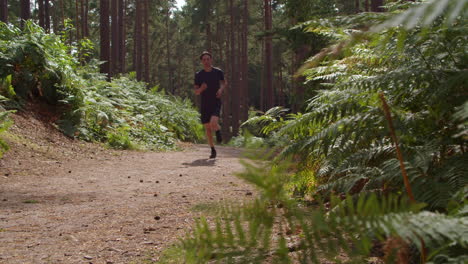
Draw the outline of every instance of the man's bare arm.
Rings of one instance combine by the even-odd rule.
[[[195,90],[195,94],[198,95],[199,95],[204,92],[207,88],[206,82],[205,84],[204,82],[201,86],[195,85],[194,86]]]
[[[220,98],[222,95],[226,86],[227,86],[227,81],[225,80],[220,80],[220,87],[217,92],[216,94],[217,98]]]

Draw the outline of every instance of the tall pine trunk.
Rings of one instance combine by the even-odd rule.
[[[171,11],[169,5],[167,10],[166,17],[166,40],[167,68],[168,73],[167,74],[168,78],[168,82],[166,90],[168,93],[172,93],[173,87],[173,74],[171,68],[171,59],[170,40],[170,35],[171,37],[170,30],[170,13]]]
[[[231,131],[232,123],[232,115],[231,117],[232,109],[232,103],[231,93],[233,85],[232,86],[233,77],[232,73],[231,52],[231,36],[232,26],[229,26],[223,35],[225,40],[225,61],[226,61],[225,65],[225,69],[227,77],[228,85],[225,90],[223,97],[223,101],[222,108],[223,106],[222,125],[222,130],[223,138],[227,143],[231,139],[232,135]],[[230,4],[226,4],[226,14],[230,14]]]
[[[384,3],[383,4],[383,0],[371,0],[371,11],[374,12],[382,12],[384,11],[383,7],[382,7]]]
[[[142,50],[143,46],[142,39],[142,17],[143,11],[142,2],[140,1],[136,1],[135,26],[135,30],[134,39],[135,43],[134,48],[134,52],[135,56],[134,61],[134,65],[137,75],[137,80],[140,81],[143,79]]]
[[[125,28],[126,24],[126,1],[124,0],[119,0],[119,38],[120,36],[119,42],[119,46],[120,56],[119,54],[120,62],[120,69],[122,73],[126,73],[126,32]]]
[[[144,69],[144,81],[148,83],[150,82],[150,73],[149,52],[149,8],[150,8],[149,4],[149,0],[145,0],[147,1],[144,1],[145,6],[144,7],[144,39],[143,37],[144,43],[144,51],[143,55]]]
[[[119,0],[111,0],[111,37],[112,41],[111,46],[111,74],[112,76],[116,76],[120,71],[119,67],[120,59],[120,52],[119,48],[120,48],[119,25],[118,11],[119,9]]]
[[[38,12],[39,26],[45,29],[45,15],[44,4],[44,0],[38,0]]]
[[[61,18],[59,5],[61,1],[57,1],[51,6],[50,7],[51,26],[51,29],[56,35],[59,31],[60,33],[60,25],[61,21],[60,20]]]
[[[82,0],[81,5],[81,26],[82,38],[88,38],[89,36],[88,16],[89,2],[89,0]]]
[[[80,13],[79,2],[83,1],[81,0],[75,2],[75,18],[76,36],[76,41],[78,42],[81,38],[81,33],[80,35],[81,30],[80,17]]]
[[[267,110],[273,107],[274,103],[273,77],[272,68],[273,59],[272,56],[272,38],[271,34],[272,26],[272,11],[271,0],[264,0],[264,24],[266,35],[264,39],[265,51],[265,59],[264,63],[265,71],[265,106],[263,110]]]
[[[65,26],[65,10],[64,1],[66,0],[60,0],[60,17],[62,25],[62,28],[66,27]]]
[[[230,94],[232,99],[231,104],[232,128],[232,132],[233,136],[237,135],[239,127],[239,85],[238,62],[237,44],[236,37],[237,21],[234,3],[233,4],[233,0],[229,0],[230,16],[230,22],[231,50],[231,56],[230,60],[231,66],[231,89]]]
[[[50,12],[50,5],[49,0],[44,0],[44,8],[45,24],[45,28],[46,32],[50,32],[51,27]]]
[[[8,1],[6,0],[0,0],[0,21],[7,23],[8,21]]]
[[[241,115],[241,120],[243,121],[247,120],[248,116],[249,104],[248,73],[248,23],[249,17],[248,4],[248,0],[243,1],[244,7],[243,5],[242,28],[242,56],[241,54],[242,62],[241,60],[242,67],[242,87],[241,102],[243,107]]]
[[[109,0],[100,0],[100,40],[101,44],[100,49],[100,60],[106,62],[101,65],[101,73],[106,73],[110,78],[110,47],[109,16]]]
[[[30,1],[31,0],[21,0],[20,5],[21,3],[21,10],[20,14],[21,20],[21,27],[24,27],[24,21],[28,20],[31,18]]]

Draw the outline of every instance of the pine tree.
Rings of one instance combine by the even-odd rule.
[[[110,69],[110,47],[109,16],[109,0],[100,0],[100,60],[105,62],[101,66],[101,72],[107,74],[109,78],[111,73]]]
[[[7,23],[8,21],[8,0],[0,0],[0,21]]]
[[[272,108],[274,104],[273,76],[273,72],[272,65],[273,67],[272,40],[272,5],[271,0],[264,0],[264,24],[265,34],[264,41],[265,49],[264,47],[265,56],[264,58],[265,60],[264,64],[265,68],[265,94],[264,96],[265,100],[265,104],[262,108],[265,110]]]
[[[111,72],[112,76],[116,76],[120,71],[120,39],[119,32],[120,34],[119,23],[119,0],[111,0]]]
[[[21,27],[25,26],[24,25],[24,21],[29,20],[31,17],[30,0],[21,0],[20,4],[20,9]]]

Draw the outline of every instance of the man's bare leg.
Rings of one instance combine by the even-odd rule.
[[[211,116],[210,122],[210,126],[212,131],[216,131],[220,130],[220,127],[218,123],[219,119],[219,117],[217,116]]]
[[[213,139],[212,134],[211,123],[206,123],[205,125],[204,123],[206,135],[208,143],[210,147],[214,147]]]
[[[210,126],[212,131],[215,131],[218,144],[220,144],[222,142],[222,138],[220,128],[218,121],[219,121],[219,117],[217,116],[211,116],[210,122]]]

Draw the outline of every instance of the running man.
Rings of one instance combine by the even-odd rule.
[[[218,68],[212,66],[212,56],[209,52],[205,51],[199,56],[204,69],[196,73],[194,83],[196,95],[201,95],[201,104],[200,108],[201,116],[201,121],[204,126],[208,143],[211,148],[211,153],[210,158],[216,158],[217,153],[216,152],[213,141],[212,131],[215,131],[217,141],[218,145],[222,142],[222,138],[219,124],[218,123],[220,115],[221,105],[221,99],[220,99],[227,84],[226,80],[225,80],[223,71]]]

